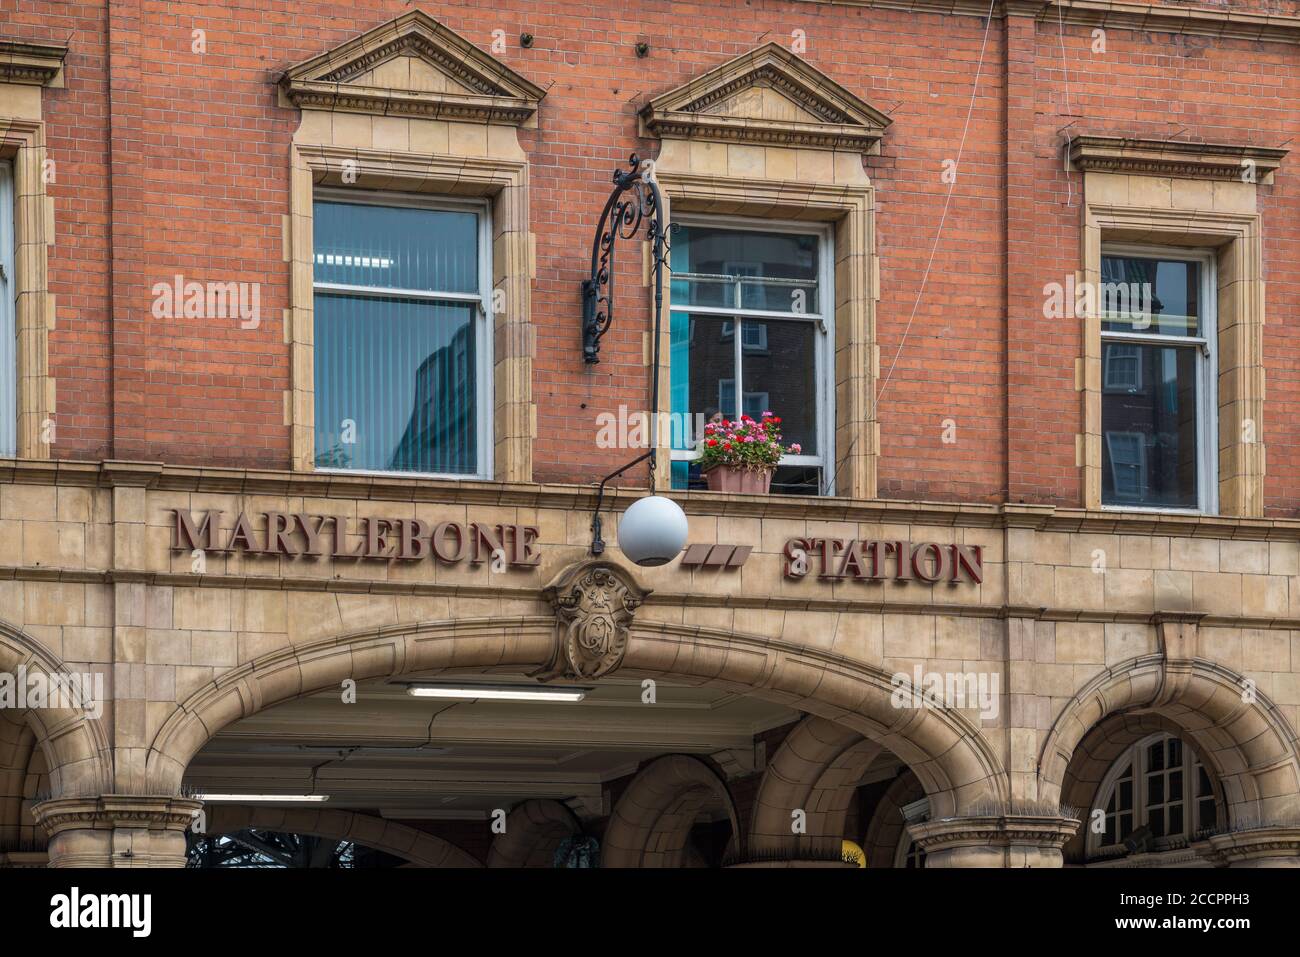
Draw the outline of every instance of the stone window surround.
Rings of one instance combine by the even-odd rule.
[[[56,405],[56,382],[48,373],[48,334],[55,322],[55,300],[48,288],[48,249],[55,239],[53,202],[46,189],[46,146],[42,104],[44,87],[63,88],[63,65],[67,46],[0,40],[0,101],[4,112],[0,116],[0,160],[13,164],[14,226],[14,269],[17,390],[16,456],[31,459],[49,459],[54,438],[53,421]]]
[[[833,438],[835,496],[875,499],[879,442],[874,393],[879,361],[875,338],[875,304],[879,297],[878,265],[874,248],[874,188],[863,167],[862,156],[879,153],[890,118],[778,43],[770,41],[700,74],[684,84],[652,98],[639,113],[641,135],[661,140],[653,168],[664,197],[663,221],[671,222],[672,211],[707,216],[829,224],[834,245]],[[660,381],[670,381],[670,324],[660,329]],[[671,456],[657,458],[656,484],[671,485]],[[663,388],[657,413],[669,413],[671,388]],[[665,269],[663,299],[668,303],[672,271]],[[646,336],[645,365],[653,363],[650,334]],[[648,259],[644,284],[653,287]]]
[[[528,162],[517,136],[518,127],[534,127],[542,90],[419,10],[411,10],[333,49],[289,68],[279,79],[280,105],[299,108],[302,117],[291,147],[290,213],[285,222],[285,258],[290,264],[290,307],[284,319],[285,342],[291,345],[291,389],[285,394],[285,424],[291,428],[292,470],[314,471],[313,201],[316,186],[488,200],[491,222],[491,298],[488,305],[492,327],[492,479],[508,482],[531,482],[535,417],[531,381],[534,346],[530,298],[535,259],[528,221]],[[421,79],[401,71],[375,72],[401,59],[423,62],[426,74]],[[430,83],[429,71],[444,76],[445,84]]]
[[[1082,240],[1082,281],[1100,285],[1102,244],[1125,243],[1215,250],[1217,295],[1218,513],[1226,516],[1261,517],[1264,513],[1263,486],[1265,451],[1263,440],[1264,371],[1262,361],[1264,311],[1261,218],[1255,207],[1256,184],[1238,180],[1242,159],[1258,156],[1260,180],[1267,182],[1281,155],[1237,147],[1227,163],[1218,147],[1212,154],[1194,144],[1145,144],[1141,141],[1094,137],[1093,148],[1076,140],[1070,156],[1075,167],[1085,170]],[[1101,315],[1095,310],[1084,316],[1083,356],[1076,367],[1076,386],[1083,395],[1084,433],[1079,437],[1077,459],[1084,472],[1084,507],[1102,508]]]
[[[492,225],[492,288],[504,300],[505,309],[493,318],[493,448],[494,478],[499,481],[531,481],[531,450],[535,415],[531,399],[531,363],[533,335],[529,319],[529,287],[532,274],[530,240],[527,230],[527,164],[524,160],[402,152],[299,142],[293,150],[290,244],[293,279],[291,315],[285,332],[292,346],[293,387],[287,412],[293,435],[293,466],[298,471],[314,471],[314,417],[313,196],[319,186],[460,197],[483,197],[490,202]],[[355,182],[343,184],[344,162],[356,173]]]
[[[700,144],[665,139],[655,172],[666,200],[669,222],[673,211],[707,215],[831,223],[834,249],[834,414],[835,490],[838,497],[875,499],[877,483],[878,424],[875,417],[874,391],[878,362],[874,333],[875,302],[878,297],[874,249],[874,188],[865,182],[829,183],[759,179],[678,171],[677,150],[706,145],[720,151],[736,148],[718,144]],[[661,331],[660,374],[665,383],[670,378],[670,331],[666,324]],[[671,485],[670,456],[659,459],[657,481],[663,488]],[[660,413],[668,413],[669,389],[661,389]],[[856,154],[833,154],[854,161],[862,170]],[[825,165],[832,166],[831,153],[825,153]],[[665,285],[671,282],[671,272],[665,270]]]

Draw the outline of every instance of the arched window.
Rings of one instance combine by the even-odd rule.
[[[1088,857],[1109,857],[1119,853],[1136,841],[1135,849],[1158,851],[1183,845],[1201,832],[1216,829],[1222,819],[1219,790],[1216,782],[1191,748],[1176,736],[1161,733],[1146,737],[1126,750],[1114,763],[1099,787],[1096,807],[1104,809],[1104,827],[1098,832],[1090,826],[1088,832]]]
[[[895,867],[908,869],[925,867],[926,852],[912,840],[909,834],[904,831],[895,855]]]

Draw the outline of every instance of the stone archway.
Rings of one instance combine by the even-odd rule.
[[[812,715],[798,724],[782,743],[765,771],[757,797],[746,857],[759,860],[776,856],[794,860],[803,858],[840,859],[847,812],[866,769],[884,748],[849,727]],[[801,834],[793,827],[800,811],[803,829]]]
[[[19,848],[23,843],[21,836],[22,810],[29,767],[37,747],[35,734],[29,725],[19,716],[0,709],[0,851]]]
[[[146,792],[155,795],[177,795],[190,759],[223,727],[283,701],[336,687],[346,679],[360,681],[416,674],[521,672],[545,681],[554,678],[593,680],[617,670],[620,676],[660,678],[688,685],[709,685],[782,704],[846,727],[889,750],[910,767],[924,787],[936,817],[1007,805],[1007,780],[1001,762],[989,741],[958,710],[896,707],[896,685],[884,669],[801,643],[663,620],[671,616],[633,619],[646,595],[627,570],[609,561],[583,562],[562,571],[544,593],[555,614],[388,624],[362,631],[285,646],[229,670],[179,704],[156,732],[145,763]]]
[[[688,684],[710,684],[784,704],[846,726],[889,749],[912,768],[925,787],[937,815],[950,815],[969,807],[1005,804],[1005,784],[1000,762],[985,738],[960,713],[939,709],[896,709],[889,673],[829,652],[759,636],[654,621],[634,624],[619,674],[662,678]],[[532,673],[549,666],[555,659],[555,620],[547,615],[506,619],[477,619],[390,626],[281,649],[231,670],[180,704],[159,730],[147,759],[146,778],[152,794],[177,794],[188,763],[203,745],[228,724],[282,701],[330,688],[349,678],[359,681],[414,673],[433,674],[452,669]]]
[[[735,806],[724,779],[704,761],[687,755],[666,755],[651,762],[641,769],[618,801],[605,833],[602,866],[619,868],[634,867],[676,868],[682,866],[689,853],[688,842],[690,831],[699,814],[711,804],[720,804],[729,818],[731,827],[731,844],[734,849],[740,839]]]
[[[898,848],[906,833],[907,822],[902,812],[904,807],[924,797],[924,791],[915,776],[908,771],[893,780],[881,798],[866,830],[862,846],[866,855],[868,868],[895,868]]]
[[[22,715],[45,757],[52,797],[70,797],[106,793],[112,789],[112,750],[102,721],[83,708],[63,707],[28,708]],[[38,675],[44,678],[70,675],[70,669],[42,644],[8,623],[0,620],[0,673]]]
[[[346,840],[404,859],[412,866],[434,868],[478,868],[483,865],[467,853],[444,839],[397,822],[349,811],[317,808],[281,808],[240,805],[218,805],[209,810],[206,817],[206,834],[213,837],[249,828],[316,836],[339,841]]]
[[[1215,771],[1223,790],[1229,827],[1235,830],[1300,823],[1300,751],[1295,734],[1274,704],[1242,677],[1221,666],[1201,659],[1168,659],[1161,654],[1132,659],[1099,673],[1065,706],[1044,743],[1039,760],[1039,796],[1046,801],[1062,801],[1069,769],[1077,751],[1096,726],[1113,715],[1159,715],[1190,739],[1202,760]]]
[[[495,868],[508,867],[547,868],[552,867],[557,850],[566,838],[581,833],[582,827],[575,814],[566,805],[554,800],[529,800],[517,805],[506,818],[505,831],[494,839],[488,856],[488,867]]]

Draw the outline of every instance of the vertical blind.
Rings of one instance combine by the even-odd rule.
[[[321,201],[314,205],[316,463],[317,467],[444,474],[476,474],[479,470],[478,335],[479,251],[477,214],[470,212]]]

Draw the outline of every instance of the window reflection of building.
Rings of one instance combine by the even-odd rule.
[[[1214,318],[1209,308],[1213,263],[1207,256],[1183,251],[1115,248],[1102,257],[1099,304],[1102,320],[1102,501],[1107,505],[1207,510],[1212,506],[1215,444],[1212,420]]]
[[[472,470],[476,454],[474,390],[473,386],[474,346],[472,325],[459,328],[448,344],[439,348],[422,361],[416,373],[412,406],[407,425],[389,460],[389,469],[436,473]]]

